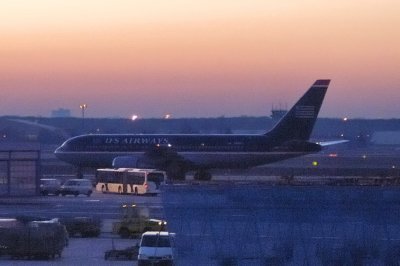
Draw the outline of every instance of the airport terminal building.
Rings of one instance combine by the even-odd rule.
[[[0,196],[30,196],[38,194],[39,182],[41,175],[41,154],[39,149],[31,145],[26,145],[22,146],[16,145],[2,145],[0,148]]]

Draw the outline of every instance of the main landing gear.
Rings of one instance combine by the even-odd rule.
[[[78,179],[83,179],[83,169],[80,167],[77,168],[76,177]]]
[[[168,179],[173,180],[185,180],[186,172],[185,166],[181,163],[177,162],[172,162],[168,165],[166,173],[167,172]]]
[[[181,181],[185,180],[186,174],[188,170],[184,163],[175,161],[169,163],[167,169],[167,175],[169,180],[174,181]],[[208,169],[201,168],[196,171],[194,175],[194,179],[200,181],[208,181],[212,179],[212,177],[211,173],[206,170]]]
[[[208,181],[212,179],[212,177],[211,173],[205,170],[205,169],[201,169],[199,170],[195,173],[194,178],[195,180],[204,181]]]

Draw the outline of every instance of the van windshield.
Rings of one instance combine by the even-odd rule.
[[[90,181],[84,180],[67,180],[64,184],[64,185],[71,186],[80,186],[78,185],[85,186],[90,186]]]
[[[169,236],[150,235],[144,235],[142,239],[141,246],[146,247],[171,247],[170,242]]]
[[[56,180],[40,180],[40,183],[46,185],[52,184],[56,184],[59,182]]]

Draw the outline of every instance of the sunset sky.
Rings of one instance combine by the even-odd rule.
[[[315,0],[140,0],[34,0],[1,0],[0,5],[0,115],[22,115],[49,116],[52,109],[69,108],[74,116],[80,116],[79,104],[87,103],[87,117],[130,117],[133,113],[145,118],[160,117],[169,112],[175,117],[268,116],[272,105],[292,105],[317,78],[332,79],[320,117],[400,118],[400,0],[339,0],[335,1]]]

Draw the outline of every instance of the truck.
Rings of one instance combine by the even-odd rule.
[[[124,204],[121,208],[121,218],[117,221],[112,224],[112,229],[113,233],[119,234],[121,238],[126,238],[138,236],[143,233],[147,231],[165,231],[167,223],[165,220],[155,219],[150,218],[134,204]]]
[[[14,258],[50,258],[48,257],[55,258],[56,255],[60,257],[64,248],[68,245],[68,234],[64,225],[61,224],[57,219],[45,220],[36,220],[28,221],[11,218],[9,219],[0,219],[0,255],[10,256]]]
[[[74,237],[78,235],[79,235],[83,238],[90,237],[97,237],[99,236],[101,232],[101,228],[102,224],[101,220],[95,217],[63,217],[65,218],[60,218],[59,221],[64,225],[65,225],[67,232],[68,230],[69,237]]]

